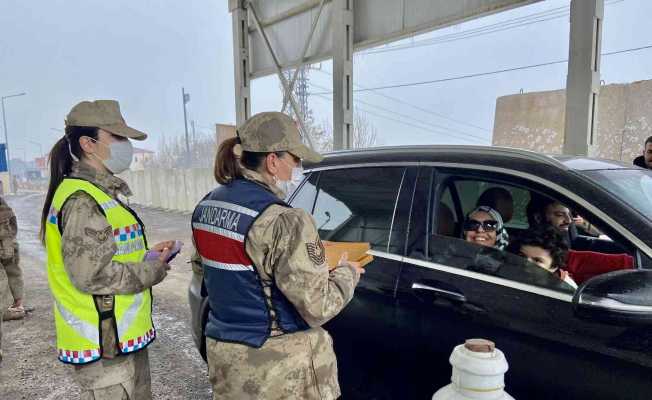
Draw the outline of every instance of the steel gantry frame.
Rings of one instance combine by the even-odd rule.
[[[291,107],[305,141],[314,148],[305,126],[305,115],[297,103],[294,93],[294,88],[303,65],[329,58],[333,59],[333,138],[334,150],[351,148],[353,139],[353,51],[397,40],[408,36],[535,2],[541,0],[478,0],[474,3],[425,0],[276,0],[272,3],[264,3],[260,0],[229,0],[229,7],[232,14],[234,50],[236,122],[239,127],[251,114],[250,79],[276,72],[284,91],[282,112]],[[564,146],[563,153],[571,155],[590,155],[597,130],[597,109],[600,84],[600,55],[604,0],[571,0],[568,74],[567,80]],[[267,30],[273,30],[275,44],[280,48],[274,48]],[[282,71],[295,68],[293,75],[287,75]],[[259,8],[266,10],[265,21],[261,16]],[[324,13],[331,18],[324,22]],[[306,34],[307,38],[303,42],[301,37]],[[329,7],[330,13],[324,12]]]
[[[592,155],[597,131],[598,109],[598,101],[600,88],[601,38],[604,13],[604,0],[572,0],[570,7],[570,27],[568,73],[567,78],[565,120],[563,153],[570,155]]]
[[[249,54],[248,49],[248,27],[247,16],[249,10],[257,30],[264,41],[266,47],[274,62],[277,75],[284,89],[284,97],[283,112],[289,102],[292,108],[304,140],[314,151],[314,145],[305,125],[305,117],[295,98],[293,91],[299,71],[298,67],[289,83],[287,79],[273,47],[262,24],[254,2],[250,0],[239,0],[231,3],[237,3],[237,8],[232,10],[234,21],[239,25],[238,37],[233,39],[238,41],[239,46],[235,55],[236,59],[240,58],[238,65],[241,70],[236,72],[236,100],[239,96],[239,91],[243,91],[246,100],[244,104],[239,104],[243,109],[243,113],[236,110],[237,118],[236,125],[240,126],[250,115],[250,95],[248,63]],[[303,52],[302,60],[305,58],[326,0],[321,0],[319,11],[314,20],[310,34],[306,41]],[[234,53],[237,50],[234,45]],[[235,21],[236,15],[239,20]]]

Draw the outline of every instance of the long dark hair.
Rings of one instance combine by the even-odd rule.
[[[98,139],[98,128],[94,127],[67,126],[63,137],[56,142],[50,152],[48,160],[50,167],[50,181],[41,216],[41,224],[39,236],[42,243],[45,244],[45,228],[54,195],[58,187],[66,176],[71,172],[73,164],[72,152],[78,159],[82,159],[84,155],[80,145],[79,140],[83,135],[94,139]]]
[[[234,179],[243,177],[243,167],[250,170],[258,171],[263,164],[265,159],[271,152],[255,152],[243,151],[239,158],[235,155],[234,150],[235,146],[239,143],[239,139],[236,137],[224,140],[220,145],[217,152],[214,167],[214,176],[217,182],[221,184],[227,184]],[[287,152],[282,151],[274,152],[279,158]]]

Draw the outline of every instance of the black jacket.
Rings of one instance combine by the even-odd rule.
[[[644,156],[639,156],[633,160],[633,164],[636,166],[647,169],[648,167],[646,166]]]

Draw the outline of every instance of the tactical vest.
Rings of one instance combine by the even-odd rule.
[[[147,244],[143,225],[134,212],[90,182],[80,179],[65,178],[59,186],[54,195],[45,230],[48,281],[54,300],[53,305],[57,338],[58,357],[61,362],[75,364],[84,364],[99,360],[103,352],[100,334],[101,317],[96,306],[93,295],[79,291],[72,283],[65,269],[62,252],[62,235],[59,224],[60,211],[70,196],[76,192],[83,191],[92,197],[101,208],[112,228],[112,232],[105,232],[115,242],[117,249],[112,261],[127,263],[143,262]],[[113,315],[108,316],[116,321],[118,348],[122,355],[143,349],[155,339],[155,332],[151,315],[152,301],[151,288],[134,295],[115,295]]]
[[[261,347],[270,336],[272,323],[271,308],[273,308],[278,327],[286,334],[309,328],[295,308],[272,282],[267,282],[271,291],[271,305],[267,301],[262,282],[256,266],[246,252],[245,242],[249,231],[258,216],[269,206],[275,204],[287,206],[272,193],[259,184],[243,179],[237,179],[228,184],[217,188],[207,195],[195,208],[192,219],[192,227],[195,244],[202,261],[204,273],[204,281],[208,294],[210,309],[205,335],[219,341],[239,343],[257,348]]]

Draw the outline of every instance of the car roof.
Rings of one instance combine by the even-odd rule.
[[[306,169],[349,165],[398,162],[427,162],[458,163],[488,165],[503,164],[513,162],[518,165],[524,162],[528,164],[536,164],[559,170],[575,170],[580,171],[614,169],[632,169],[636,167],[618,161],[577,156],[555,155],[548,155],[527,150],[505,147],[485,146],[449,145],[416,145],[410,146],[379,147],[364,149],[334,151],[324,154],[324,160],[315,164],[306,163]]]

